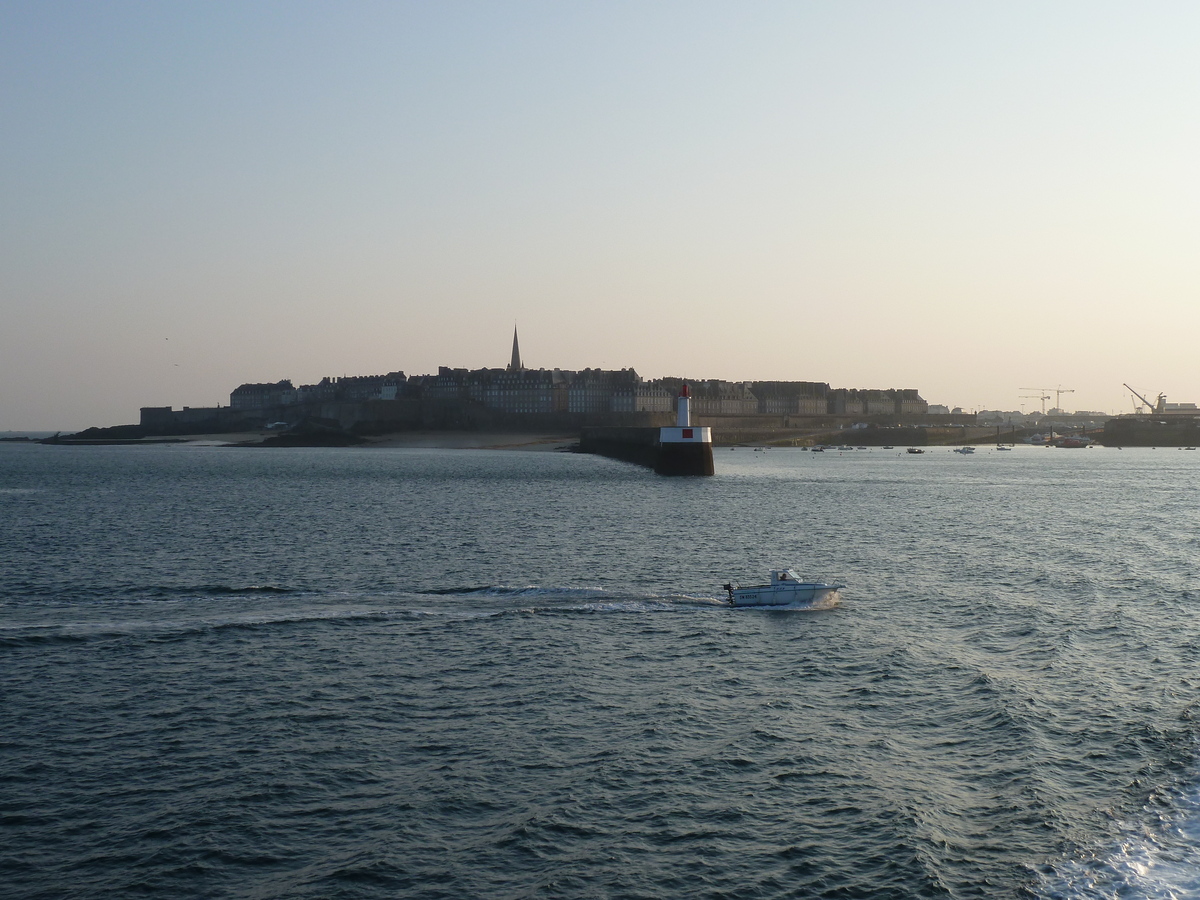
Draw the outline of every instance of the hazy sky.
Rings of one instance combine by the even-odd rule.
[[[139,406],[223,405],[238,383],[505,364],[515,320],[527,366],[635,368],[641,375],[826,381],[838,387],[917,387],[928,401],[972,408],[1040,408],[1023,387],[1064,386],[1066,408],[1131,410],[1122,382],[1175,401],[1200,401],[1200,5],[1190,2],[622,2],[57,2],[0,2],[0,429],[72,429],[137,421]]]

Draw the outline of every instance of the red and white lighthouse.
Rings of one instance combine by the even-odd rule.
[[[658,460],[655,469],[656,473],[667,475],[715,475],[712,447],[711,427],[695,426],[691,425],[690,392],[688,385],[684,383],[677,401],[677,425],[660,427]]]

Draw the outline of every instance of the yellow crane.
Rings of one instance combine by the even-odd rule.
[[[1031,387],[1018,388],[1022,390],[1037,391],[1043,393],[1048,393],[1052,391],[1055,393],[1055,408],[1061,410],[1061,395],[1065,393],[1073,393],[1076,389],[1064,389],[1060,386],[1055,388]],[[1045,411],[1043,406],[1043,413]]]
[[[1020,395],[1021,398],[1036,399],[1041,400],[1041,411],[1044,416],[1045,414],[1045,401],[1049,399],[1049,395],[1044,393],[1035,394]]]

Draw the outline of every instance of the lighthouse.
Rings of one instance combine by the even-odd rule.
[[[688,385],[683,384],[677,402],[677,421],[675,426],[660,427],[658,456],[654,471],[663,475],[715,475],[712,447],[711,428],[691,425],[690,402],[690,391]]]

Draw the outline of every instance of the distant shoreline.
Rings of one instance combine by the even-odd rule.
[[[498,450],[540,452],[566,450],[579,442],[576,434],[427,431],[413,431],[366,437],[355,447],[368,448]],[[50,446],[96,446],[183,445],[274,449],[263,441],[276,436],[276,432],[249,432],[147,437],[143,439],[84,439],[72,440],[68,434]],[[16,439],[13,443],[40,443],[38,438],[27,441]]]

